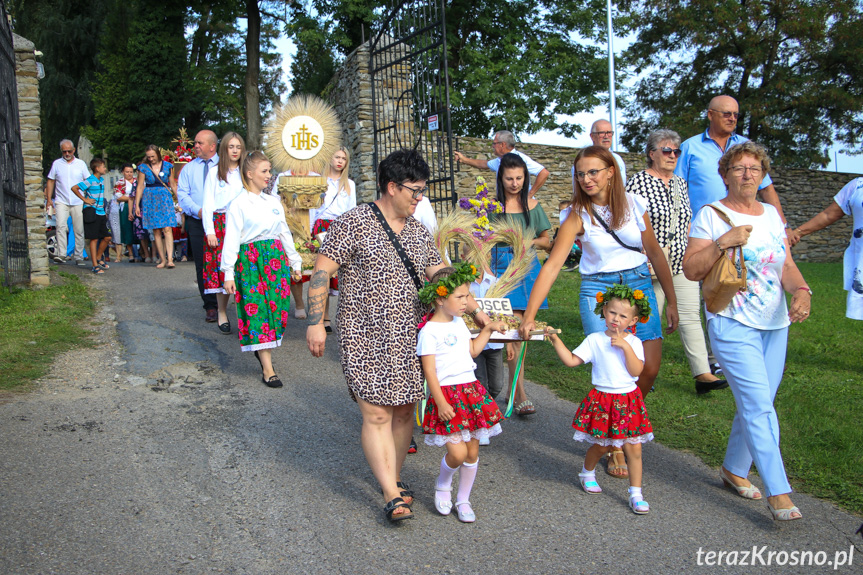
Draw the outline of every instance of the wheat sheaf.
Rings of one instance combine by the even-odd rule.
[[[324,174],[332,157],[341,145],[341,127],[337,114],[331,105],[316,96],[304,94],[291,97],[284,105],[275,108],[272,119],[264,129],[267,143],[264,150],[274,167],[276,173],[288,170],[295,174],[313,172]],[[324,136],[320,149],[314,157],[303,160],[292,157],[284,147],[282,137],[286,124],[293,118],[299,116],[308,116],[314,118],[321,126]]]

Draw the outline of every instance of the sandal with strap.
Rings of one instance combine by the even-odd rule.
[[[533,404],[530,400],[524,400],[515,407],[515,413],[520,416],[525,416],[535,414],[536,412],[535,406]]]
[[[93,266],[91,270],[93,274],[104,274],[104,270],[101,267],[97,266]]]
[[[465,501],[461,502],[456,502],[455,506],[457,510],[457,514],[459,521],[466,523],[472,523],[476,521],[476,517],[471,505],[469,501]]]
[[[762,495],[759,489],[751,483],[747,486],[739,486],[734,484],[731,479],[730,473],[725,470],[724,467],[720,467],[719,474],[721,480],[726,486],[736,491],[738,495],[744,498],[754,500],[758,500],[762,499]]]
[[[445,516],[450,514],[453,506],[451,494],[452,488],[451,486],[447,488],[441,488],[437,486],[435,488],[435,508],[440,514]],[[446,494],[443,496],[438,494]]]
[[[629,499],[629,503],[630,507],[635,514],[643,515],[649,513],[649,504],[640,496],[636,496],[630,495]]]
[[[398,481],[396,486],[401,490],[400,495],[405,501],[408,506],[412,505],[414,497],[414,493],[410,487],[406,482]],[[381,493],[383,496],[383,489],[381,489]],[[410,499],[410,501],[407,500]]]
[[[618,449],[619,450],[614,450],[608,453],[606,472],[607,474],[617,478],[628,478],[628,467],[625,461],[625,457],[622,450]],[[624,463],[619,463],[617,458],[615,456],[619,454]]]
[[[414,516],[409,506],[401,497],[397,497],[388,502],[384,508],[387,519],[391,522],[395,522],[407,519],[412,519]],[[403,507],[407,511],[398,514],[394,514],[395,510]]]
[[[790,508],[786,508],[774,509],[768,502],[768,507],[772,515],[774,520],[781,521],[789,521],[802,519],[802,514],[797,506],[793,506]]]
[[[580,484],[586,493],[593,494],[599,494],[603,492],[596,480],[595,472],[587,473],[587,474],[580,472],[578,475]]]

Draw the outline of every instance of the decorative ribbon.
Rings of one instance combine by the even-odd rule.
[[[423,396],[422,400],[416,403],[416,421],[418,426],[421,427],[422,425],[422,418],[424,413],[426,409],[427,400],[429,391],[428,390],[427,381],[424,380],[423,387]]]
[[[509,396],[507,408],[505,414],[504,414],[506,418],[510,418],[513,412],[513,407],[515,395],[515,391],[518,378],[521,371],[523,361],[526,351],[526,345],[527,341],[523,341],[521,347],[520,356],[518,360]]]

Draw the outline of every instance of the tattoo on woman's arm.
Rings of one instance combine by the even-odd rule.
[[[308,310],[308,320],[310,325],[316,325],[322,322],[326,301],[329,295],[327,290],[328,278],[328,274],[322,270],[318,270],[313,275],[309,283]],[[322,293],[314,293],[312,292],[323,289]]]

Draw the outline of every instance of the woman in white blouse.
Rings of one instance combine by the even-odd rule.
[[[321,207],[310,212],[310,218],[312,222],[312,238],[321,233],[326,233],[332,221],[344,213],[357,206],[356,197],[356,187],[354,181],[348,178],[350,161],[348,151],[342,146],[334,155],[329,165],[327,175],[328,188],[323,201]],[[323,323],[327,334],[332,332],[329,317],[329,298],[327,298],[325,306]],[[330,295],[337,295],[338,280],[335,276],[330,279]]]
[[[241,159],[245,153],[245,145],[243,139],[236,132],[227,132],[222,138],[218,152],[219,160],[217,169],[209,171],[204,188],[202,207],[202,222],[206,237],[204,247],[204,294],[216,293],[218,308],[218,328],[222,334],[231,334],[231,327],[227,314],[228,296],[224,289],[224,275],[220,270],[222,247],[225,231],[226,206],[244,190],[239,168]]]
[[[236,294],[238,332],[242,351],[253,351],[262,368],[262,381],[269,387],[281,387],[282,383],[273,369],[271,350],[281,345],[282,336],[287,323],[290,295],[289,279],[299,277],[301,273],[301,259],[295,249],[292,235],[285,221],[284,209],[278,196],[262,193],[271,176],[271,164],[263,152],[256,151],[245,156],[241,164],[241,174],[244,190],[228,206],[220,269],[224,274],[224,288],[227,294]]]

